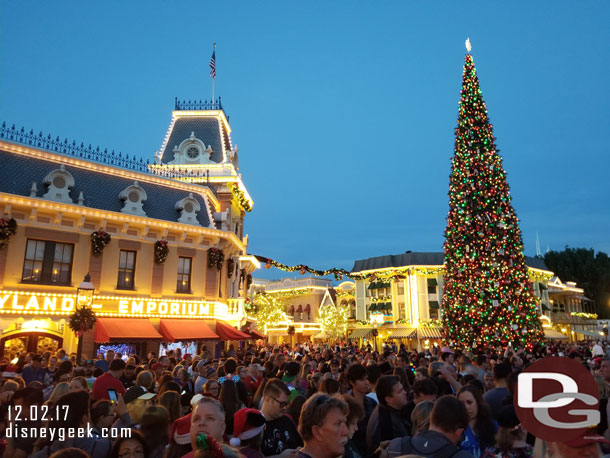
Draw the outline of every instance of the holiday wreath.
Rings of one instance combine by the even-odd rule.
[[[157,240],[154,245],[154,259],[155,263],[159,264],[163,264],[165,262],[169,252],[168,242],[165,240]]]
[[[215,248],[210,248],[208,251],[208,267],[211,268],[215,267],[219,270],[221,269],[224,261],[224,256],[223,252],[219,249]]]
[[[0,218],[0,248],[1,248],[7,245],[9,240],[11,236],[15,234],[17,229],[17,221],[13,218]]]
[[[69,318],[69,325],[70,329],[74,332],[77,337],[82,337],[83,333],[87,331],[92,329],[96,322],[96,317],[93,311],[90,307],[82,307],[73,313]]]
[[[106,232],[102,230],[98,230],[91,234],[91,244],[92,254],[96,256],[101,255],[105,247],[111,240],[111,236]]]

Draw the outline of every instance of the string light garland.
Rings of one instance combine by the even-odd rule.
[[[402,280],[413,274],[417,274],[429,276],[441,274],[445,275],[445,266],[412,266],[371,272],[355,273],[351,273],[344,269],[337,268],[333,268],[326,270],[318,270],[302,264],[291,266],[286,265],[267,257],[256,255],[253,256],[267,269],[276,268],[283,271],[290,272],[299,271],[301,275],[308,273],[315,276],[322,276],[333,275],[338,282],[345,277],[354,280],[367,280],[371,282],[378,280],[388,280],[388,286],[390,286],[391,280]],[[553,275],[551,272],[546,272],[528,268],[529,274],[534,281],[547,280],[551,279]]]
[[[467,54],[465,60],[458,120],[458,126],[455,130],[455,154],[452,160],[449,191],[449,212],[444,244],[445,262],[445,282],[442,302],[444,339],[452,345],[472,349],[514,346],[527,346],[545,339],[537,312],[539,301],[533,291],[523,253],[523,244],[517,217],[511,203],[509,188],[486,109],[472,56]]]
[[[231,188],[231,191],[237,202],[237,205],[245,212],[252,212],[252,205],[250,201],[246,198],[244,192],[240,189],[238,185],[234,183]]]
[[[598,318],[598,314],[593,313],[577,312],[570,312],[569,316],[576,317],[591,319],[596,319]]]

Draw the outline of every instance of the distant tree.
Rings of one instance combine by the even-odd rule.
[[[275,296],[262,293],[257,293],[253,299],[254,307],[256,307],[257,328],[262,329],[264,334],[267,335],[269,328],[277,327],[284,323],[288,322],[288,318],[284,310],[283,304]]]
[[[320,323],[322,331],[329,336],[333,338],[339,338],[344,336],[347,330],[348,319],[349,315],[349,305],[337,305],[330,303],[332,304],[327,304],[320,307],[318,313],[318,322]]]
[[[562,251],[549,251],[544,258],[545,264],[563,281],[575,281],[579,287],[584,289],[586,296],[594,301],[596,312],[601,318],[610,318],[610,257],[604,252],[596,252],[592,249],[578,248],[571,248],[567,247]]]

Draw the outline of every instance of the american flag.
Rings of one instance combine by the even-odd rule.
[[[210,76],[214,79],[215,79],[216,73],[215,54],[215,49],[210,60]]]

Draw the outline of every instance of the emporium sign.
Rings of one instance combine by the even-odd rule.
[[[177,299],[164,299],[128,297],[94,296],[91,306],[97,315],[104,316],[137,316],[198,317],[221,318],[227,315],[227,306],[221,302],[203,301],[185,301]],[[64,315],[73,313],[75,309],[76,295],[27,292],[0,291],[0,313],[31,314],[51,314]]]

